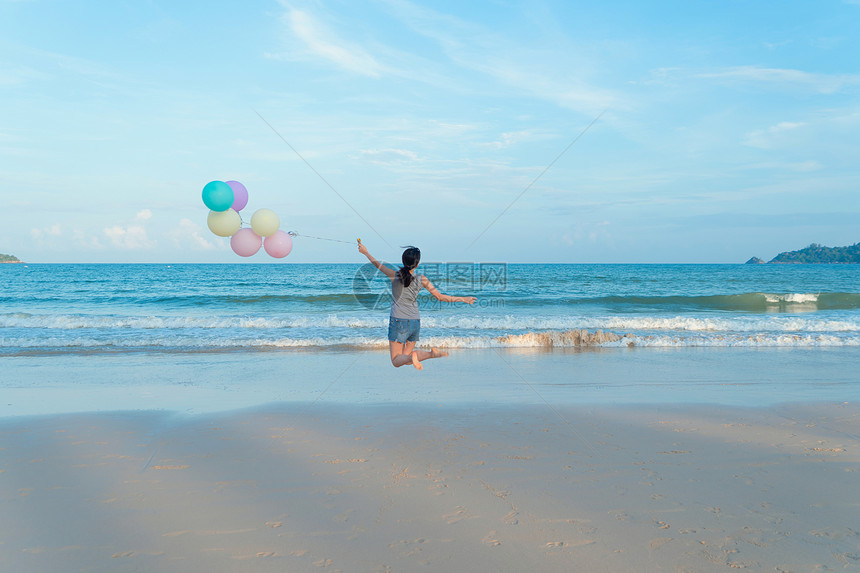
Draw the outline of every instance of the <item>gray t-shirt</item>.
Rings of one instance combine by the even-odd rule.
[[[408,287],[404,287],[403,282],[399,279],[399,272],[392,281],[392,295],[391,316],[395,318],[406,319],[420,319],[417,301],[418,294],[422,286],[422,275],[413,275],[410,283]]]

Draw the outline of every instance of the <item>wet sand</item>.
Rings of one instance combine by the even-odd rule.
[[[169,572],[358,571],[379,572],[446,571],[724,571],[733,568],[761,571],[830,571],[860,569],[860,407],[855,403],[797,403],[754,408],[674,404],[570,406],[477,404],[448,407],[428,404],[344,405],[320,403],[277,403],[239,411],[186,416],[156,410],[0,418],[0,571],[158,571]]]

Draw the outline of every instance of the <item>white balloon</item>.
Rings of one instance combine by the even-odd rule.
[[[215,235],[223,237],[229,237],[236,233],[241,228],[241,219],[238,213],[234,209],[230,208],[224,211],[210,211],[207,220],[207,224],[209,228]]]
[[[251,218],[251,227],[258,236],[265,237],[269,237],[279,230],[280,222],[278,215],[269,209],[264,208],[256,211]]]

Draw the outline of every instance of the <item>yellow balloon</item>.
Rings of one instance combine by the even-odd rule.
[[[241,219],[238,213],[234,209],[230,208],[225,211],[210,211],[207,220],[207,224],[209,228],[215,235],[223,237],[229,237],[236,233],[241,228]]]
[[[262,237],[269,237],[279,230],[280,222],[278,215],[269,209],[264,208],[258,210],[252,215],[251,222],[251,227],[256,234]]]

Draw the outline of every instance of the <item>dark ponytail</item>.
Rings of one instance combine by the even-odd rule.
[[[413,277],[410,271],[417,267],[420,261],[420,250],[416,247],[410,246],[403,252],[402,257],[403,266],[399,269],[399,277],[405,288],[410,286]]]

